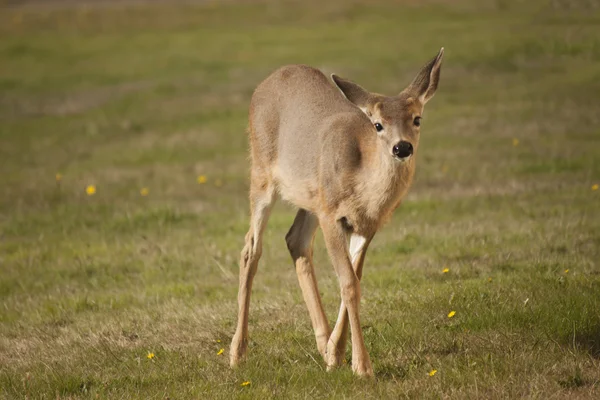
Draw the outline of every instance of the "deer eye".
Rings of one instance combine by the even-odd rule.
[[[383,126],[379,123],[375,123],[374,125],[377,131],[377,132],[381,132],[383,130]]]
[[[419,127],[421,124],[421,117],[417,116],[418,117],[415,117],[413,122],[415,126]]]

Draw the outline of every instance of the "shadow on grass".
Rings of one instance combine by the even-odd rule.
[[[574,336],[567,338],[569,344],[570,342],[579,349],[585,351],[593,357],[600,360],[600,322],[595,325],[584,331],[576,332]]]
[[[401,380],[405,379],[408,375],[408,370],[405,365],[392,363],[379,364],[381,365],[376,366],[374,373],[378,380]]]
[[[582,378],[582,374],[580,369],[577,369],[565,379],[558,381],[559,385],[566,389],[573,389],[585,386],[588,382]]]

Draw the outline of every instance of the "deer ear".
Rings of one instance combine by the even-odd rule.
[[[424,66],[405,91],[407,91],[418,98],[423,105],[429,101],[433,96],[438,86],[441,68],[441,64],[444,52],[444,48],[441,48],[437,56],[435,57]]]
[[[349,101],[353,103],[360,108],[366,108],[370,94],[369,92],[364,89],[360,86],[348,80],[341,78],[334,74],[332,74],[331,77],[335,84]]]

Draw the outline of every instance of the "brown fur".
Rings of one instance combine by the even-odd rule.
[[[250,291],[262,249],[262,235],[276,194],[300,208],[286,239],[310,315],[319,350],[330,368],[340,365],[344,355],[349,321],[352,332],[353,370],[360,375],[372,375],[372,368],[363,340],[359,322],[360,280],[367,247],[377,231],[391,216],[410,186],[414,175],[419,139],[419,127],[415,126],[415,118],[422,115],[423,107],[437,89],[443,49],[420,72],[410,85],[397,96],[389,97],[368,92],[356,84],[333,75],[334,86],[320,70],[301,65],[286,66],[274,72],[256,88],[250,104],[249,130],[252,166],[250,194],[251,222],[240,262],[239,310],[237,330],[231,345],[231,365],[235,367],[245,354],[247,347]],[[312,243],[318,226],[322,228],[327,248],[340,282],[342,302],[337,323],[332,332],[323,311],[312,263]],[[401,141],[412,143],[413,154],[402,161],[393,156],[392,148]],[[374,126],[376,122],[385,128],[379,133]]]

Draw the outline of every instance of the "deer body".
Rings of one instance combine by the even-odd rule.
[[[307,66],[295,65],[284,67],[275,72],[256,88],[250,107],[252,155],[253,163],[260,164],[282,198],[299,207],[318,215],[324,207],[328,212],[334,211],[339,218],[345,217],[352,225],[356,233],[367,235],[371,231],[378,228],[381,221],[390,215],[409,185],[414,173],[414,157],[408,163],[400,163],[378,151],[378,142],[373,125],[367,116],[358,108],[348,101],[321,71]]]
[[[411,85],[396,97],[371,94],[355,84],[333,75],[333,84],[322,72],[307,66],[297,65],[280,68],[258,86],[251,100],[249,129],[252,165],[250,190],[251,222],[240,262],[239,311],[237,328],[231,346],[231,365],[236,366],[246,353],[248,336],[248,319],[250,291],[262,249],[262,236],[276,193],[299,208],[294,223],[286,236],[286,242],[295,265],[304,299],[307,305],[319,350],[329,369],[340,365],[344,358],[349,322],[352,332],[353,370],[360,375],[372,375],[372,369],[362,336],[358,312],[362,267],[368,245],[377,231],[390,217],[410,186],[415,170],[415,157],[418,146],[418,130],[423,106],[436,90],[443,50],[424,67]],[[312,245],[316,229],[321,226],[328,251],[340,282],[342,302],[337,322],[332,332],[324,313],[312,264]]]

